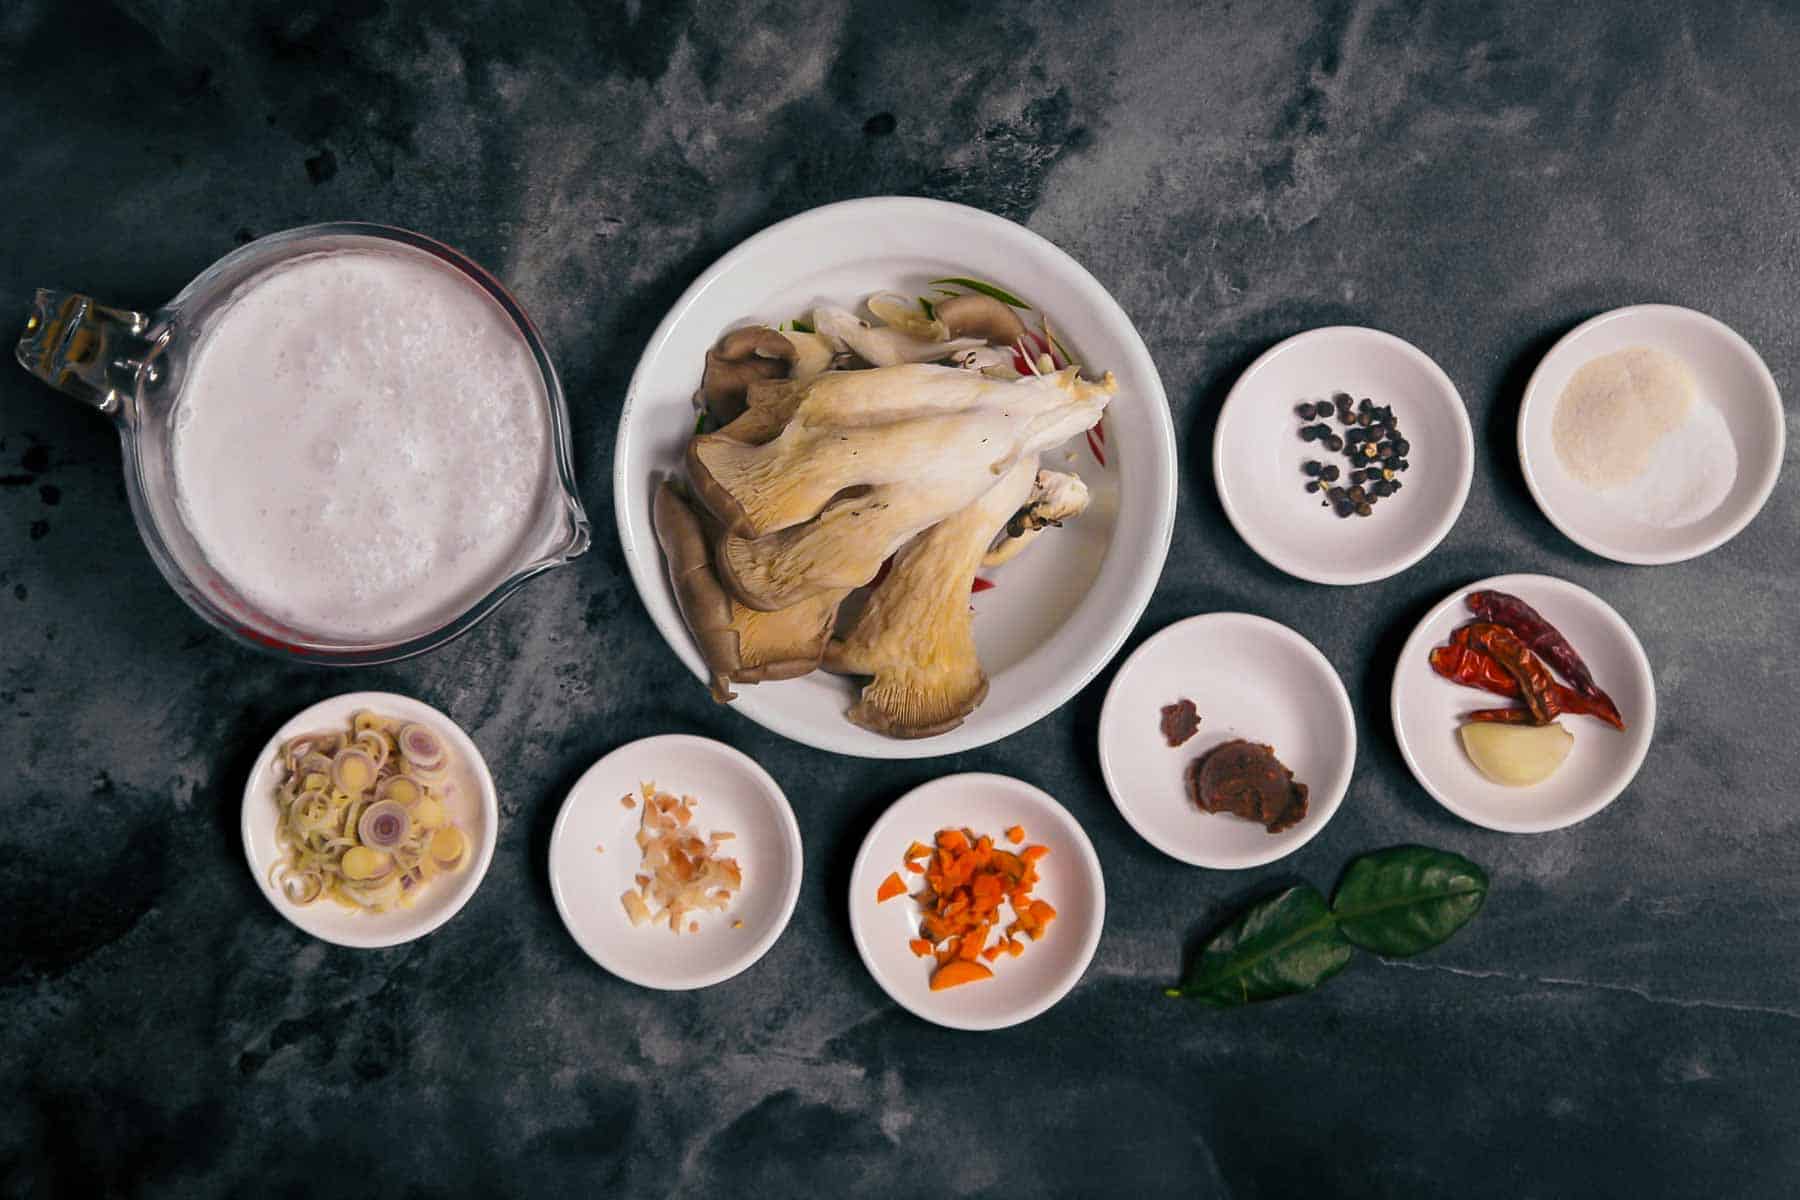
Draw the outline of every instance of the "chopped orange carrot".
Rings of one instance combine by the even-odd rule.
[[[898,873],[891,873],[879,886],[877,897],[878,903],[887,901],[906,892],[906,884]]]
[[[956,960],[941,965],[931,978],[930,989],[934,991],[942,990],[971,982],[992,978],[993,972],[989,967],[979,962],[967,960]]]
[[[912,897],[922,908],[919,935],[908,942],[915,956],[934,958],[938,965],[933,977],[934,990],[990,976],[984,965],[1004,956],[1019,957],[1025,952],[1023,937],[1039,940],[1056,914],[1053,906],[1032,897],[1038,878],[1036,863],[1049,852],[1044,845],[1027,846],[1016,852],[997,848],[993,838],[967,829],[945,828],[935,834],[933,847],[914,840],[909,846],[902,865],[911,874],[924,876],[924,887]],[[906,887],[898,872],[882,883],[880,900],[888,899]],[[1025,830],[1016,825],[1004,831],[1008,841],[1015,846],[1022,844]],[[1002,923],[1002,906],[1010,904],[1013,920],[991,940]],[[981,973],[968,973],[964,967],[979,967]]]

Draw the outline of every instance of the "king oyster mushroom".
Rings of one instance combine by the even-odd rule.
[[[703,376],[698,398],[717,424],[723,425],[736,418],[744,410],[746,390],[757,381],[786,378],[800,355],[797,346],[780,332],[766,326],[748,326],[728,332],[706,356]]]
[[[854,724],[897,738],[929,737],[956,728],[985,698],[989,682],[975,653],[969,597],[974,577],[991,542],[1030,497],[1037,472],[1036,455],[1021,459],[976,501],[930,529],[900,551],[887,577],[877,586],[849,635],[831,642],[824,659],[826,670],[872,677],[847,715]]]
[[[1047,527],[1057,526],[1080,515],[1088,506],[1090,494],[1085,482],[1077,475],[1040,469],[1027,502],[1007,522],[1005,527],[994,539],[982,561],[984,568],[997,566],[1014,558]]]
[[[826,591],[859,587],[872,579],[882,562],[913,537],[983,496],[1015,464],[1093,425],[1117,387],[1110,374],[1097,383],[1082,380],[1074,369],[1015,381],[1000,381],[951,367],[910,364],[887,368],[826,373],[805,386],[784,429],[767,442],[753,445],[721,433],[695,437],[688,447],[688,469],[697,493],[726,530],[713,555],[718,577],[741,603],[762,611],[777,611]]]
[[[679,608],[708,669],[713,697],[723,703],[735,698],[730,683],[748,684],[803,676],[818,667],[845,591],[820,593],[795,606],[776,612],[757,612],[735,602],[721,586],[711,566],[711,541],[704,523],[672,481],[664,480],[657,489],[653,510],[654,529],[668,564]]]

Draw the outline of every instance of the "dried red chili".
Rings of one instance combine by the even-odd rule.
[[[1557,715],[1553,709],[1551,693],[1556,684],[1549,670],[1516,635],[1504,627],[1493,623],[1477,622],[1465,627],[1468,645],[1473,649],[1486,653],[1517,682],[1519,693],[1531,715],[1531,724],[1548,725]]]
[[[1521,695],[1519,679],[1486,650],[1473,645],[1472,631],[1481,627],[1473,624],[1452,632],[1449,645],[1437,647],[1430,652],[1430,664],[1436,672],[1451,681],[1506,696]],[[1593,716],[1622,730],[1623,726],[1616,713],[1551,679],[1544,695],[1552,719],[1564,713]],[[1511,723],[1537,723],[1532,709],[1526,708],[1485,710],[1469,715],[1469,720]],[[1527,659],[1548,679],[1547,670],[1526,650]]]
[[[1476,591],[1466,597],[1467,606],[1479,621],[1500,625],[1515,634],[1529,650],[1540,656],[1565,677],[1576,692],[1594,702],[1600,709],[1592,714],[1621,729],[1625,727],[1616,705],[1594,680],[1584,661],[1562,634],[1525,601],[1511,594],[1494,591]]]

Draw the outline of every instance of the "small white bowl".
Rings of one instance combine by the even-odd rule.
[[[567,929],[586,954],[612,974],[646,988],[684,990],[711,986],[734,977],[758,961],[783,933],[795,908],[802,877],[802,844],[794,814],[780,787],[758,763],[728,745],[698,736],[673,734],[640,739],[610,752],[582,775],[566,799],[554,825],[549,852],[550,884],[556,907]],[[665,926],[632,926],[620,901],[641,868],[636,838],[641,818],[641,785],[650,781],[662,791],[695,797],[694,821],[703,834],[725,830],[737,835],[720,852],[739,861],[745,884],[726,911],[697,916],[699,931],[674,933]],[[636,803],[628,809],[620,799],[628,794]]]
[[[1534,372],[1526,387],[1518,421],[1519,456],[1526,483],[1547,519],[1573,541],[1596,554],[1624,563],[1652,565],[1682,561],[1713,550],[1735,536],[1756,516],[1774,488],[1784,456],[1786,423],[1778,388],[1764,361],[1743,337],[1711,316],[1678,306],[1640,305],[1612,310],[1582,323],[1556,343]],[[1663,350],[1685,360],[1697,383],[1696,409],[1708,403],[1724,418],[1738,457],[1736,482],[1716,507],[1696,521],[1671,528],[1648,524],[1566,474],[1556,454],[1552,434],[1556,403],[1576,370],[1599,356],[1636,346]]]
[[[1214,438],[1213,473],[1224,510],[1241,537],[1269,563],[1301,579],[1331,585],[1363,584],[1396,574],[1424,558],[1452,528],[1466,501],[1473,475],[1473,439],[1466,411],[1452,380],[1424,352],[1392,334],[1362,327],[1338,326],[1310,330],[1283,341],[1260,356],[1235,383],[1221,411]],[[1302,465],[1310,458],[1341,467],[1339,486],[1349,486],[1347,459],[1299,438],[1298,404],[1326,401],[1340,391],[1391,409],[1410,447],[1402,491],[1379,502],[1370,518],[1340,518],[1306,490]],[[1341,434],[1334,417],[1327,422]]]
[[[1050,795],[1018,779],[995,774],[973,773],[940,777],[905,794],[880,817],[863,842],[850,876],[849,912],[854,942],[871,976],[897,1003],[921,1018],[949,1028],[978,1031],[999,1029],[1027,1021],[1050,1008],[1073,988],[1094,956],[1104,922],[1105,896],[1100,862],[1080,824]],[[997,845],[1011,850],[1003,831],[1015,824],[1023,826],[1026,845],[1042,844],[1050,851],[1038,864],[1040,882],[1032,893],[1058,911],[1042,941],[1025,940],[1025,951],[1018,959],[1003,955],[993,963],[994,978],[934,992],[929,987],[936,960],[914,955],[906,943],[918,936],[920,908],[908,895],[878,903],[877,891],[887,875],[898,871],[914,891],[920,878],[903,870],[903,854],[914,840],[930,845],[940,829],[966,827],[993,837]]]
[[[1288,626],[1244,613],[1214,613],[1182,619],[1151,637],[1128,658],[1110,685],[1099,721],[1099,754],[1106,785],[1123,818],[1149,843],[1174,858],[1198,866],[1223,869],[1249,868],[1277,860],[1304,846],[1332,819],[1347,789],[1355,757],[1356,733],[1349,698],[1336,671],[1317,648]],[[1309,790],[1308,814],[1296,825],[1273,835],[1254,821],[1199,810],[1189,796],[1185,772],[1195,760],[1219,744],[1239,738],[1272,746],[1277,756]],[[1202,721],[1194,737],[1172,749],[1160,731],[1162,707],[1192,699]]]
[[[479,748],[453,720],[433,707],[408,697],[382,692],[353,692],[318,702],[283,724],[267,743],[245,785],[240,830],[249,867],[263,893],[278,913],[313,937],[351,948],[383,948],[405,943],[432,932],[459,912],[479,887],[489,867],[496,843],[499,818],[495,784]],[[284,856],[276,841],[277,812],[274,794],[280,780],[279,749],[289,738],[305,732],[347,730],[353,712],[365,710],[426,725],[444,736],[457,763],[450,778],[456,791],[445,799],[446,811],[468,836],[474,859],[460,871],[433,879],[411,907],[376,913],[351,910],[324,899],[302,907],[291,902],[270,882],[270,871]]]
[[[1639,640],[1624,619],[1598,596],[1566,580],[1523,573],[1486,579],[1454,591],[1426,615],[1406,642],[1395,670],[1391,704],[1394,729],[1403,757],[1422,787],[1447,809],[1476,824],[1505,833],[1537,833],[1563,828],[1590,817],[1611,803],[1632,780],[1647,754],[1656,721],[1656,699],[1650,664]],[[1458,627],[1474,619],[1463,601],[1468,592],[1493,589],[1521,597],[1562,633],[1587,664],[1597,684],[1611,695],[1628,727],[1623,733],[1587,716],[1564,716],[1559,721],[1576,739],[1567,759],[1549,780],[1530,788],[1502,786],[1483,777],[1468,759],[1457,732],[1462,713],[1512,704],[1504,697],[1450,682],[1432,670],[1427,656]]]

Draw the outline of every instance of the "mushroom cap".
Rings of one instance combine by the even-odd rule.
[[[668,564],[679,608],[709,671],[714,698],[725,703],[735,698],[729,683],[747,684],[798,677],[818,668],[846,591],[819,594],[798,605],[768,614],[751,610],[733,601],[714,575],[710,558],[713,533],[671,480],[664,480],[656,490],[654,525]]]
[[[735,419],[745,409],[745,394],[750,386],[758,381],[785,378],[799,355],[797,347],[780,332],[766,326],[747,326],[726,333],[715,347],[706,354],[700,397],[707,410],[718,424],[723,425]]]
[[[969,293],[940,301],[933,306],[936,315],[953,338],[973,337],[980,338],[991,345],[1009,346],[1018,341],[1026,331],[1023,321],[1012,307],[993,297],[978,293]]]

